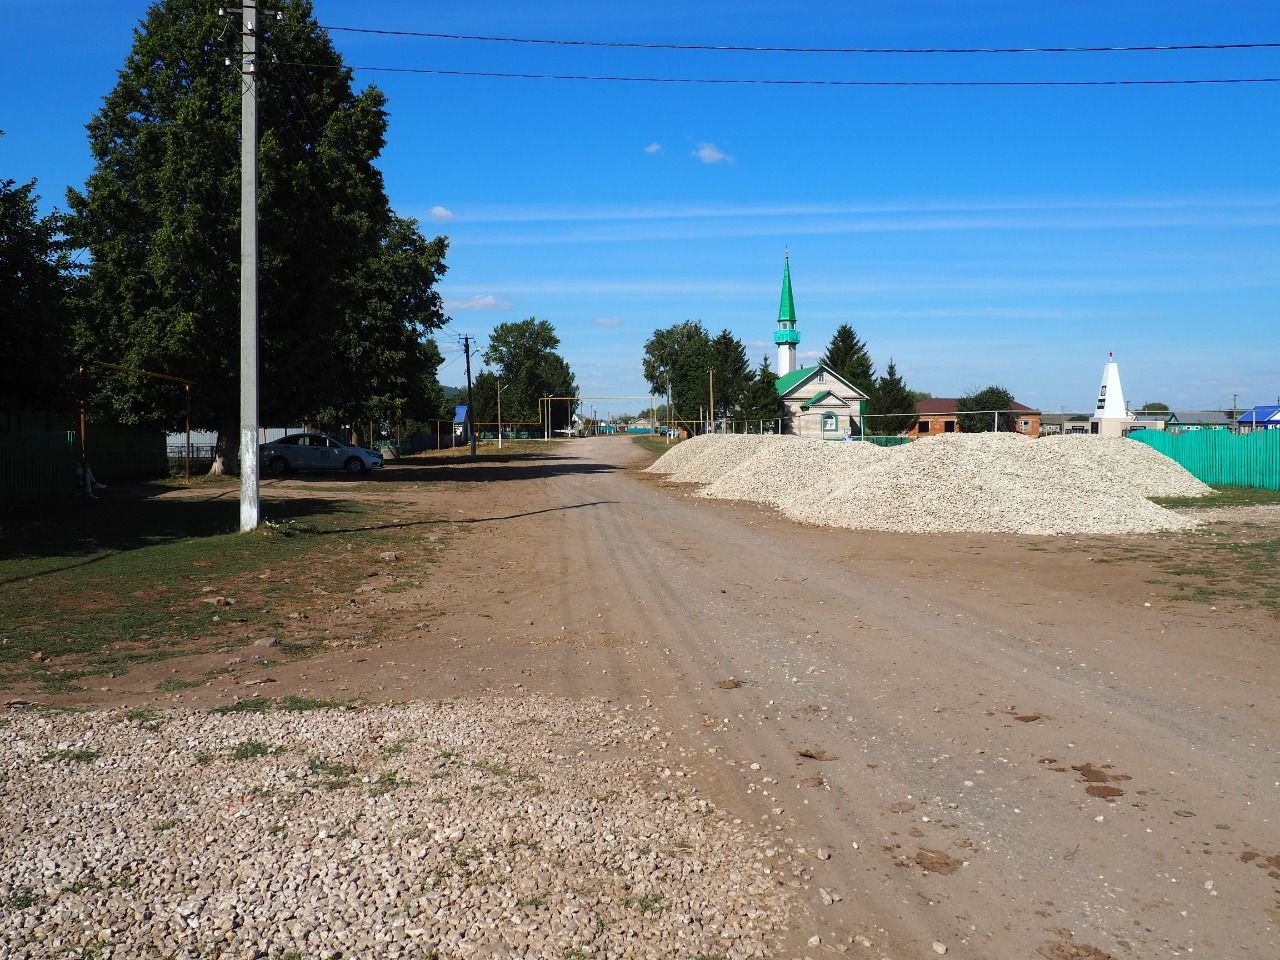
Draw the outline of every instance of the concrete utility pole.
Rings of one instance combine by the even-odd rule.
[[[498,449],[502,451],[503,447],[502,425],[501,404],[501,397],[502,387],[500,379],[497,379],[497,407],[498,429]]]
[[[463,335],[465,356],[467,384],[467,415],[465,423],[470,437],[470,456],[473,461],[477,459],[477,446],[474,425],[474,413],[472,399],[472,383],[470,349],[470,335]]]
[[[715,433],[714,392],[714,370],[709,368],[709,393],[708,418],[710,425],[710,432]]]
[[[242,0],[242,57],[241,70],[243,78],[242,106],[241,235],[240,279],[241,287],[240,338],[240,531],[245,532],[255,530],[260,520],[258,442],[258,263],[257,157],[258,135],[256,75],[257,31],[257,0]]]

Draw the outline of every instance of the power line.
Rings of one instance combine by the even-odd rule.
[[[1066,80],[857,80],[665,77],[626,75],[595,75],[453,70],[429,68],[376,66],[338,66],[326,64],[284,63],[289,66],[373,72],[413,74],[455,77],[667,84],[716,85],[862,87],[1080,87],[1115,86],[1239,85],[1278,83],[1280,77]]]
[[[1219,43],[1122,45],[1098,46],[926,48],[821,47],[765,46],[721,44],[686,44],[655,42],[586,40],[457,34],[328,25],[324,29],[340,32],[409,38],[518,44],[600,48],[718,52],[885,55],[941,55],[1030,54],[1205,51],[1280,48],[1280,41]]]

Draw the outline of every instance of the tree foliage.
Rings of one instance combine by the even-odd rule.
[[[736,417],[740,415],[742,402],[746,390],[752,379],[752,372],[743,343],[726,328],[712,340],[710,345],[711,363],[710,367],[715,373],[713,398],[716,416]]]
[[[707,405],[709,394],[708,370],[712,367],[712,348],[710,336],[700,322],[686,321],[655,331],[645,345],[643,363],[644,376],[655,394],[665,395],[669,388],[674,419],[682,421],[697,421],[700,409]]]
[[[280,0],[281,23],[262,17],[257,76],[260,109],[259,200],[260,409],[263,421],[297,420],[325,414],[346,419],[389,418],[429,408],[436,351],[423,335],[443,322],[434,285],[444,269],[445,239],[424,239],[413,222],[393,216],[375,160],[383,147],[387,124],[384,95],[372,86],[358,92],[307,0]],[[96,165],[82,192],[69,191],[76,242],[89,250],[92,260],[78,292],[77,347],[88,356],[194,380],[192,414],[196,425],[234,434],[238,418],[239,322],[239,136],[241,76],[224,61],[239,62],[238,34],[205,0],[163,0],[149,9],[113,89],[87,127]],[[159,383],[123,377],[104,380],[96,400],[125,423],[172,424],[182,401],[176,391]]]
[[[999,431],[1014,431],[1016,415],[1010,412],[992,413],[996,411],[1009,411],[1014,401],[1012,394],[1003,387],[993,385],[959,399],[957,403],[957,420],[960,431],[968,433],[989,432],[995,430],[995,423],[998,415]]]
[[[866,344],[849,324],[841,324],[834,333],[821,362],[845,380],[862,391],[870,398],[874,397],[876,386],[874,365]]]
[[[1162,402],[1148,402],[1143,405],[1138,412],[1168,412],[1170,409],[1168,405]]]
[[[875,393],[878,417],[868,423],[869,432],[885,435],[899,435],[911,430],[918,420],[916,409],[917,400],[897,370],[895,362],[891,357],[884,374],[877,381]]]
[[[773,420],[783,415],[783,405],[776,388],[777,374],[770,368],[769,359],[765,356],[744,393],[742,405],[742,417],[748,421]]]
[[[560,343],[551,322],[531,317],[522,321],[500,324],[493,331],[483,355],[485,362],[496,367],[496,377],[502,383],[503,422],[534,422],[539,420],[539,409],[542,397],[572,397],[577,395],[576,381],[566,361],[556,352]],[[563,402],[550,404],[551,429],[563,429],[569,425],[573,404]],[[494,419],[496,420],[496,387],[495,383]]]
[[[57,213],[42,217],[38,215],[34,181],[20,186],[12,179],[0,181],[0,348],[5,358],[3,373],[0,377],[0,412],[36,411],[52,412],[63,406],[72,365],[67,355],[67,322],[66,303],[68,258],[60,237],[61,218]]]

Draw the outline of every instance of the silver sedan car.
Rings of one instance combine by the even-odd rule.
[[[352,474],[360,474],[383,467],[383,459],[377,452],[347,444],[327,435],[307,433],[287,436],[259,446],[260,461],[270,474],[281,475],[296,470],[343,470]]]

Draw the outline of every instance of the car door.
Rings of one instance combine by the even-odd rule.
[[[299,435],[297,443],[295,467],[299,469],[319,469],[322,465],[321,458],[324,447],[324,438],[318,435],[311,434]]]
[[[341,469],[343,465],[345,446],[333,438],[327,436],[323,438],[325,444],[323,458],[324,469],[333,470]]]

